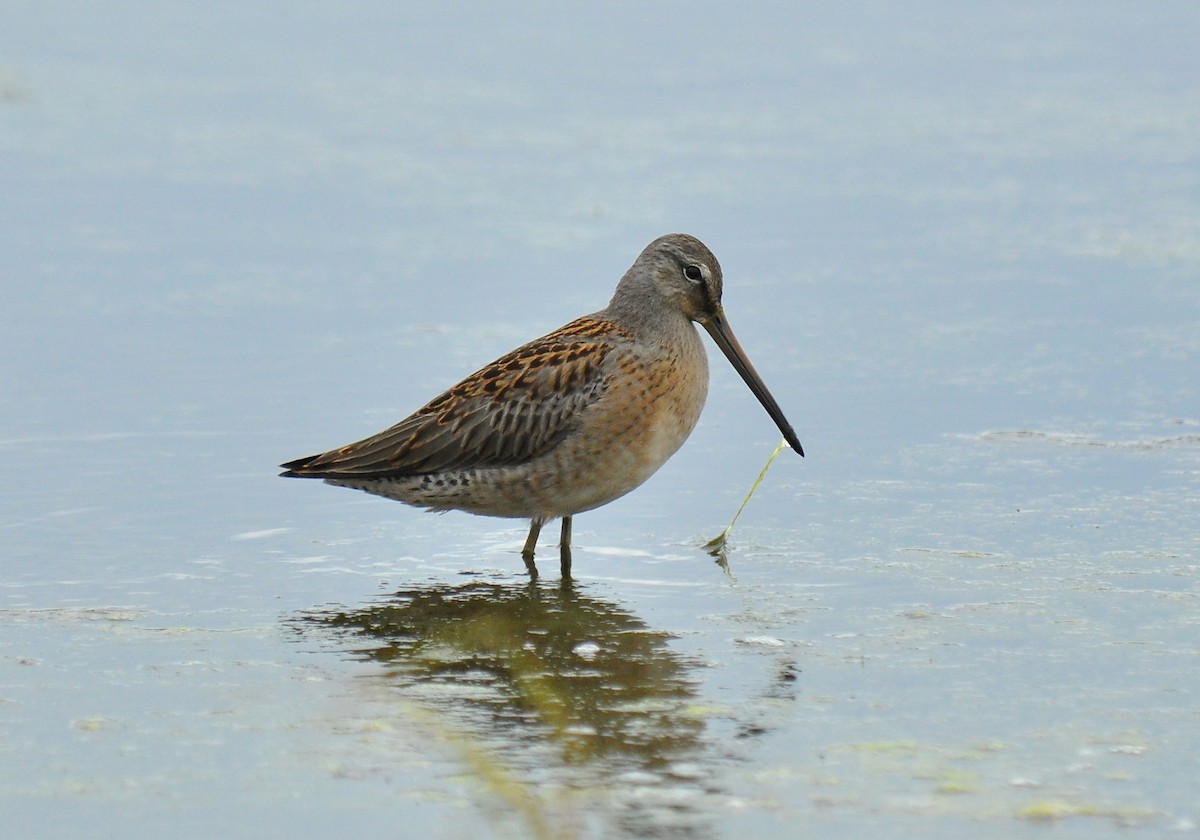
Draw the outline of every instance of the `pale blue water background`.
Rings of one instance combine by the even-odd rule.
[[[1200,7],[1188,3],[844,4],[833,6],[608,5],[592,11],[549,5],[403,7],[397,4],[8,4],[0,14],[0,738],[0,817],[8,837],[526,837],[1000,837],[1197,836],[1200,792]],[[343,490],[276,479],[274,464],[376,432],[500,352],[605,303],[617,278],[648,240],[671,230],[699,235],[723,260],[728,318],[805,443],[808,459],[782,455],[734,532],[727,578],[697,546],[723,527],[777,439],[771,422],[718,354],[706,413],[688,446],[636,494],[576,520],[575,591],[560,593],[547,534],[542,589],[527,591],[518,554],[524,525],[452,514],[440,518]],[[565,725],[531,709],[519,660],[551,679],[570,704]],[[457,650],[439,622],[515,632],[516,653]]]

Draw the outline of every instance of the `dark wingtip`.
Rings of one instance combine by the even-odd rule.
[[[313,478],[321,477],[316,473],[306,471],[306,467],[319,457],[314,455],[305,457],[281,464],[279,467],[285,471],[280,473],[280,477],[290,477]]]

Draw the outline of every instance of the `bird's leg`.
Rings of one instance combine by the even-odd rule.
[[[572,516],[564,516],[562,520],[560,543],[560,573],[562,578],[567,579],[571,577],[571,566],[572,562],[571,549]]]
[[[537,541],[543,524],[543,520],[536,518],[531,521],[531,527],[528,536],[521,553],[522,558],[531,577],[536,578],[538,574],[534,559]]]

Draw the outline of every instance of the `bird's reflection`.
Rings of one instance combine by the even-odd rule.
[[[704,773],[703,715],[696,712],[695,664],[669,647],[670,635],[653,629],[619,605],[590,595],[577,585],[476,581],[455,585],[440,584],[397,591],[361,608],[308,611],[294,623],[307,635],[329,633],[357,658],[379,661],[396,687],[481,744],[497,747],[514,769],[545,772],[547,760],[567,771],[586,769],[588,778],[655,787],[689,788],[698,808],[712,791]],[[629,818],[643,827],[635,836],[668,836],[647,828],[657,821],[643,811],[655,798],[642,796],[619,820],[630,831]],[[708,836],[694,830],[668,832],[672,836]],[[679,797],[673,799],[677,829]]]

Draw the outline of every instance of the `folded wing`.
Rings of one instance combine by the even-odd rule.
[[[428,474],[466,468],[517,465],[538,457],[578,428],[582,413],[603,394],[607,383],[604,361],[622,335],[613,323],[588,316],[514,350],[459,383],[398,424],[364,440],[327,452],[283,464],[284,476],[326,478],[391,477]]]

